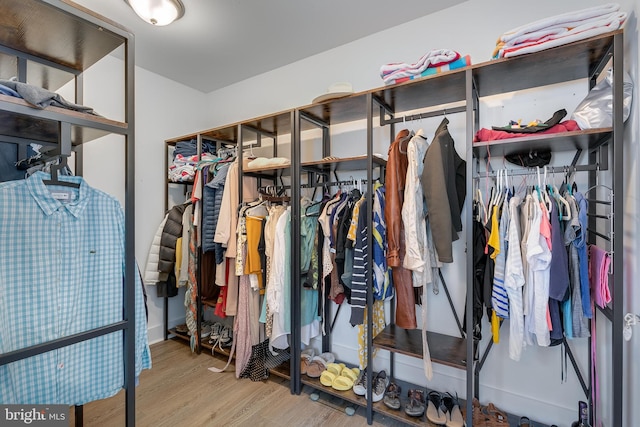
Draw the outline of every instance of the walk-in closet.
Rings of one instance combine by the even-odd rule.
[[[0,261],[0,325],[0,423],[54,421],[59,425],[338,425],[482,427],[635,426],[640,412],[633,404],[640,390],[635,359],[639,351],[640,294],[633,287],[638,255],[638,105],[638,5],[633,2],[605,3],[598,0],[505,5],[485,0],[408,4],[396,11],[378,0],[366,4],[198,4],[185,0],[2,0],[0,17],[0,237],[5,244]]]

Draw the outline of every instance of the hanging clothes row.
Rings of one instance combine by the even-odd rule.
[[[522,194],[517,194],[515,188],[507,184],[506,175],[499,171],[496,187],[492,188],[486,208],[479,189],[475,190],[473,203],[474,221],[474,311],[474,339],[481,339],[482,306],[486,307],[491,324],[493,343],[499,343],[499,326],[501,319],[510,319],[509,357],[516,361],[520,359],[523,348],[532,345],[548,347],[560,344],[566,339],[590,337],[588,319],[592,318],[594,295],[600,295],[598,302],[602,307],[609,302],[607,275],[600,273],[604,267],[608,273],[609,254],[594,246],[587,244],[587,217],[589,209],[588,201],[575,185],[562,185],[560,189],[551,183],[541,182],[538,168],[538,184],[527,187]],[[589,271],[590,267],[599,272],[597,284]]]

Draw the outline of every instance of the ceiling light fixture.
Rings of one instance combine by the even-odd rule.
[[[184,15],[184,6],[180,0],[124,0],[135,12],[139,17],[148,23],[157,26],[164,26],[169,24],[180,18]]]

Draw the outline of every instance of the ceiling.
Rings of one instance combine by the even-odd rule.
[[[166,27],[155,27],[142,21],[123,0],[73,0],[77,3],[121,24],[135,34],[135,57],[136,65],[203,92],[207,93],[375,33],[460,3],[465,0],[406,0],[398,4],[383,0],[182,0],[186,10],[183,18]]]

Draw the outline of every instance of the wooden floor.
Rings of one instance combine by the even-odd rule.
[[[206,369],[211,366],[224,367],[224,361],[204,353],[199,355],[193,354],[183,342],[168,340],[151,346],[153,368],[142,372],[136,392],[136,426],[170,427],[187,426],[193,427],[206,426],[247,426],[256,427],[267,426],[280,427],[303,426],[367,426],[365,408],[358,408],[355,415],[349,417],[344,411],[345,404],[321,392],[319,401],[312,401],[309,396],[314,390],[305,387],[300,395],[291,395],[287,381],[272,375],[269,380],[262,382],[253,382],[248,379],[236,379],[232,364],[225,373],[214,373]],[[84,426],[121,427],[125,425],[125,394],[122,392],[111,398],[90,403],[84,406]],[[398,426],[403,425],[393,420],[375,414],[372,426]],[[70,425],[75,425],[72,410]]]

